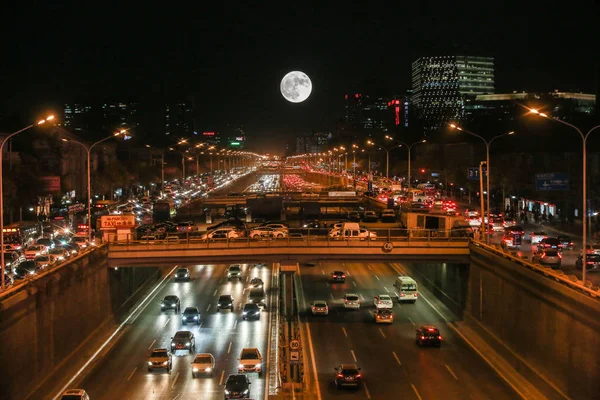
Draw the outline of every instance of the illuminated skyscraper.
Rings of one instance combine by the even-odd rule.
[[[451,120],[460,120],[463,116],[464,100],[477,95],[494,93],[494,59],[489,57],[455,56],[443,56],[439,57],[421,57],[412,64],[412,83],[413,91],[412,102],[417,109],[426,128],[437,129],[444,123]]]
[[[171,136],[183,138],[192,136],[194,133],[194,109],[192,103],[187,101],[179,101],[171,103],[165,105],[164,114],[165,117],[164,122],[165,134]]]

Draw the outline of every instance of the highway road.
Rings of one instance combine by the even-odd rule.
[[[245,282],[228,282],[226,272],[227,265],[188,265],[193,279],[189,282],[175,282],[171,277],[145,309],[134,316],[125,331],[116,337],[116,341],[109,351],[103,355],[83,380],[73,385],[87,390],[93,400],[131,399],[223,399],[223,385],[229,374],[237,373],[237,359],[243,347],[258,347],[266,362],[269,318],[268,304],[259,321],[242,321],[241,308],[245,304],[248,291]],[[173,368],[170,374],[161,371],[147,372],[147,359],[152,348],[170,348],[170,338],[179,330],[188,330],[194,333],[196,340],[196,352],[211,352],[217,360],[213,377],[192,378],[190,365],[194,355],[179,351],[173,355]],[[201,325],[197,327],[192,325],[182,326],[180,315],[172,311],[160,312],[160,301],[166,295],[177,295],[181,300],[182,311],[186,306],[197,306],[201,314]],[[266,284],[267,294],[270,285],[272,269],[243,264],[244,277],[260,277]],[[260,378],[253,372],[249,377],[252,383],[250,390],[251,398],[264,399],[265,377]],[[217,297],[222,294],[230,294],[234,297],[235,311],[216,311]]]
[[[385,263],[318,263],[315,267],[302,269],[302,283],[306,306],[313,300],[326,300],[330,306],[330,314],[326,316],[307,316],[308,325],[312,339],[320,391],[323,399],[347,398],[352,399],[375,399],[396,398],[422,400],[435,399],[515,399],[519,398],[512,390],[477,354],[452,331],[428,303],[421,298],[414,304],[406,303],[401,305],[394,301],[394,321],[392,325],[375,324],[373,314],[373,297],[378,294],[393,294],[393,282],[398,273]],[[364,380],[360,390],[337,390],[333,382],[335,365],[340,363],[356,363],[362,370]],[[441,348],[429,347],[420,348],[415,343],[415,329],[422,324],[434,324],[440,329],[443,340]],[[349,292],[359,293],[361,300],[361,310],[343,310],[342,297]],[[331,272],[338,269],[346,271],[346,283],[330,283],[328,279]]]

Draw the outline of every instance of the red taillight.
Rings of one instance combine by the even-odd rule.
[[[347,276],[343,275],[340,277],[344,278]]]
[[[414,293],[414,297],[417,297],[418,295],[418,293]]]
[[[437,339],[442,340],[442,337],[440,336],[437,337],[439,338]]]
[[[311,308],[314,310],[316,310],[316,307],[314,306]]]
[[[421,339],[424,340],[425,338],[425,336],[421,336]]]
[[[348,303],[348,300],[345,300],[345,303]]]
[[[559,258],[562,258],[562,255],[559,253],[557,253]]]
[[[379,299],[378,304],[381,304],[381,301]]]
[[[400,293],[400,297],[404,297],[405,295],[402,293]]]
[[[337,275],[333,275],[333,278],[337,278]]]
[[[430,332],[433,332],[435,330],[432,328],[428,328],[429,333]]]
[[[343,378],[343,374],[337,374],[337,377],[341,378],[342,376]]]
[[[356,377],[356,378],[360,378],[361,376],[361,374],[357,374]]]

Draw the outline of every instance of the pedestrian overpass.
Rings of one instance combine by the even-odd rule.
[[[279,261],[291,259],[300,261],[323,260],[363,260],[452,262],[469,263],[469,240],[465,238],[444,238],[426,237],[384,238],[376,240],[333,240],[321,237],[313,238],[309,237],[297,238],[289,237],[280,239],[256,240],[252,239],[212,241],[189,239],[174,241],[117,241],[108,243],[108,253],[109,267],[149,266],[214,262],[246,262]]]

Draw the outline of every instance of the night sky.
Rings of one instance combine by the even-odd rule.
[[[496,91],[529,90],[575,90],[593,93],[597,84],[595,73],[600,65],[600,46],[599,9],[593,0],[573,1],[519,2],[512,6],[506,2],[412,2],[393,2],[396,6],[375,6],[373,2],[338,2],[334,5],[312,7],[310,3],[252,2],[197,2],[195,7],[183,8],[176,2],[142,3],[138,6],[113,5],[108,2],[45,2],[19,1],[3,8],[2,39],[0,131],[4,122],[31,113],[53,103],[113,100],[161,100],[193,95],[196,99],[199,129],[227,123],[243,124],[250,133],[270,139],[308,130],[331,130],[342,113],[344,93],[401,94],[411,86],[411,63],[420,56],[462,54],[496,57]],[[279,82],[285,73],[296,68],[311,76],[314,87],[311,97],[303,104],[290,104],[279,94]]]

